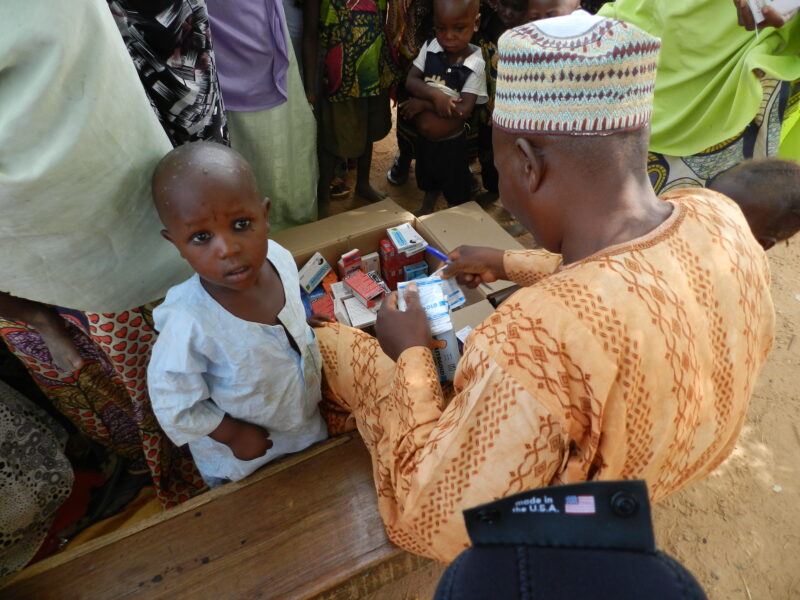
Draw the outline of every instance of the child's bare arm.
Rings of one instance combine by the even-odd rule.
[[[456,107],[461,101],[461,99],[451,98],[442,92],[426,84],[424,80],[422,71],[417,67],[412,65],[406,80],[406,89],[415,98],[428,101],[433,105],[436,113],[441,117],[448,118],[454,116]]]
[[[217,428],[209,434],[211,438],[220,443],[227,445],[232,451],[235,457],[240,460],[252,460],[264,456],[273,444],[269,437],[269,431],[257,425],[236,419],[226,414]]]
[[[464,120],[468,119],[472,113],[476,104],[477,98],[477,94],[466,92],[461,94],[461,103],[455,107],[455,111],[458,117]]]

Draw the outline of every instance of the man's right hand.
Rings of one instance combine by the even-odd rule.
[[[507,279],[503,263],[504,251],[494,248],[470,246],[460,246],[449,254],[450,261],[441,273],[444,278],[449,278],[455,276],[459,284],[474,288],[483,283],[490,283],[502,279]]]

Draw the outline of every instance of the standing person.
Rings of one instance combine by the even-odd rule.
[[[391,116],[389,102],[389,89],[395,80],[384,30],[386,16],[387,0],[365,0],[355,3],[338,0],[321,0],[320,4],[309,3],[308,10],[318,11],[319,50],[323,56],[323,88],[319,104],[319,173],[318,196],[320,215],[327,215],[329,211],[330,187],[338,157],[346,159],[357,158],[357,179],[355,193],[372,203],[386,196],[372,187],[369,180],[372,161],[373,143],[385,137],[391,129]]]
[[[680,490],[717,467],[734,448],[758,373],[773,343],[774,317],[766,258],[735,203],[709,190],[684,190],[657,198],[646,172],[648,133],[659,41],[632,25],[579,12],[510,29],[500,39],[493,137],[502,202],[545,250],[508,252],[464,246],[452,252],[445,276],[458,276],[462,284],[506,278],[523,286],[469,335],[455,375],[453,398],[445,399],[429,347],[430,332],[416,293],[409,294],[410,310],[399,312],[396,294],[385,300],[376,322],[377,338],[334,323],[317,330],[329,396],[351,410],[372,458],[379,508],[390,539],[407,550],[449,562],[469,544],[460,513],[461,509],[536,487],[589,480],[645,478],[653,502]]]
[[[504,31],[531,21],[567,15],[578,8],[578,0],[498,0],[496,18],[482,27],[477,42],[481,48],[486,66],[486,83],[488,98],[487,103],[477,107],[475,120],[478,131],[478,157],[481,167],[481,177],[483,185],[488,193],[480,202],[484,203],[495,200],[498,194],[498,174],[494,164],[494,156],[492,146],[492,121],[497,73],[497,45],[499,37]]]
[[[16,257],[5,266],[0,287],[0,337],[29,371],[50,402],[86,436],[128,460],[130,471],[150,473],[161,506],[170,507],[206,489],[187,449],[175,447],[157,424],[146,388],[146,367],[155,338],[150,305],[190,273],[186,265],[157,234],[159,227],[149,188],[149,175],[157,162],[174,144],[207,137],[224,143],[227,136],[204,0],[162,0],[142,6],[132,0],[117,0],[109,4],[87,0],[45,6],[14,0],[0,3],[0,148],[0,205],[3,209],[0,240],[2,255]]]
[[[439,193],[443,193],[450,207],[469,201],[472,180],[469,164],[465,123],[472,114],[474,107],[487,101],[485,66],[480,49],[470,43],[473,33],[477,31],[480,17],[478,0],[434,0],[433,18],[435,37],[423,45],[408,74],[405,86],[411,97],[398,106],[404,120],[411,122],[419,134],[415,145],[417,186],[425,192],[422,207],[415,214],[419,216],[433,212]]]
[[[800,19],[795,18],[779,28],[767,28],[757,34],[738,25],[736,8],[730,0],[677,0],[666,2],[651,0],[619,0],[601,7],[600,14],[629,22],[661,39],[663,48],[656,78],[648,170],[657,193],[687,186],[705,186],[718,175],[746,159],[780,155],[786,158],[800,159],[800,127],[781,143],[781,128],[788,100],[795,106],[800,95],[791,83],[800,78]]]
[[[421,47],[430,36],[433,29],[432,22],[432,0],[397,0],[389,4],[387,23],[387,35],[392,58],[397,66],[400,78],[395,88],[395,104],[399,105],[410,97],[405,87],[405,81],[414,59],[418,54]],[[397,186],[403,185],[408,179],[411,162],[414,158],[414,144],[418,135],[412,125],[403,120],[398,109],[395,125],[398,151],[387,173],[387,181],[391,184]]]
[[[272,222],[275,231],[313,221],[317,218],[316,191],[317,177],[316,124],[307,100],[286,26],[281,0],[207,0],[221,87],[231,134],[231,145],[244,156],[252,166],[260,189],[270,190],[273,209]]]

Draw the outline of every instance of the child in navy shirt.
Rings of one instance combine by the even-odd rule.
[[[434,0],[433,15],[435,38],[425,43],[416,58],[406,80],[406,89],[412,97],[400,105],[401,116],[412,123],[420,135],[415,147],[417,185],[425,194],[422,207],[416,215],[428,214],[433,211],[439,192],[443,193],[449,206],[460,204],[469,200],[471,184],[465,124],[476,104],[487,102],[484,60],[480,49],[469,42],[479,23],[479,0]]]

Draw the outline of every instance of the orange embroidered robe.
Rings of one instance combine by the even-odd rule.
[[[645,478],[654,502],[710,472],[730,454],[742,426],[751,391],[773,340],[774,318],[767,261],[738,208],[726,198],[706,190],[683,190],[662,197],[675,206],[670,218],[652,232],[629,243],[615,246],[562,268],[559,257],[542,251],[509,251],[503,258],[508,277],[523,286],[470,334],[454,382],[455,396],[446,403],[429,349],[409,348],[394,363],[382,353],[375,339],[357,330],[333,325],[317,331],[324,364],[326,395],[350,409],[372,457],[379,507],[390,539],[410,551],[449,562],[469,544],[461,513],[462,509],[535,487],[593,479]]]

